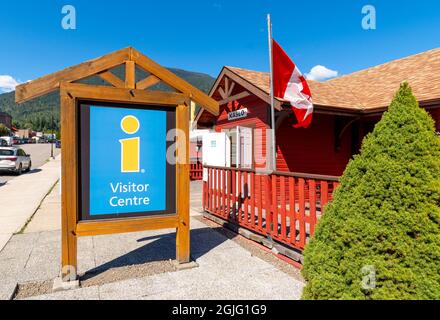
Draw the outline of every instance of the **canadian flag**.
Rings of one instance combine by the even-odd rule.
[[[272,40],[273,73],[273,82],[274,96],[281,98],[290,102],[298,123],[293,126],[296,128],[306,128],[312,123],[313,107],[311,91],[305,78],[295,64],[276,41]]]

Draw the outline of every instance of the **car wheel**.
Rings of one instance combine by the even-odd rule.
[[[18,175],[18,176],[22,174],[23,170],[21,162],[19,166],[19,167],[16,171],[16,175]]]
[[[27,169],[26,170],[27,173],[31,171],[32,167],[32,162],[29,162],[29,165]]]

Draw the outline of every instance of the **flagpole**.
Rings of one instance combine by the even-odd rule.
[[[272,171],[277,171],[276,154],[276,139],[275,132],[276,128],[275,119],[275,100],[274,96],[273,73],[273,56],[272,52],[273,46],[272,30],[271,15],[269,14],[267,15],[268,31],[269,55],[270,63],[270,90],[271,112],[271,124],[272,132],[271,136],[272,148]],[[267,135],[266,138],[267,140]]]

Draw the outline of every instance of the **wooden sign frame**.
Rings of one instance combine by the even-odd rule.
[[[55,73],[16,87],[16,102],[21,103],[60,88],[62,157],[61,172],[61,200],[62,232],[61,276],[64,282],[77,280],[77,241],[78,237],[174,228],[176,229],[176,260],[180,263],[188,263],[190,259],[189,170],[189,107],[192,100],[198,103],[216,116],[219,111],[219,103],[134,49],[130,47]],[[176,200],[176,210],[175,214],[90,221],[79,221],[79,165],[80,161],[79,138],[79,101],[135,105],[146,105],[161,108],[173,108],[176,113]],[[73,82],[92,76],[98,76],[112,86],[87,85]],[[178,92],[168,92],[145,90],[162,81]],[[125,82],[109,70],[121,65],[125,65]],[[136,82],[136,66],[150,74],[146,78]]]
[[[189,262],[190,257],[189,250],[190,246],[189,229],[189,97],[180,93],[147,92],[142,90],[100,87],[80,84],[62,83],[60,92],[61,98],[61,117],[63,157],[62,166],[62,190],[70,190],[62,193],[62,262],[63,278],[73,278],[70,272],[77,271],[77,238],[83,236],[89,236],[172,228],[177,228],[176,245],[176,259],[181,263]],[[177,135],[176,146],[185,146],[186,150],[177,149],[176,178],[176,214],[167,216],[156,216],[141,218],[128,218],[98,221],[78,221],[79,210],[78,185],[79,170],[78,165],[78,156],[80,152],[78,148],[78,104],[79,100],[95,101],[113,103],[122,103],[158,106],[159,107],[176,108],[176,130],[185,133],[184,137]],[[177,141],[184,138],[186,141]]]

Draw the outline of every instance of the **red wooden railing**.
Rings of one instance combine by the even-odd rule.
[[[190,166],[190,179],[194,181],[197,180],[202,180],[203,176],[203,166],[201,162],[197,162],[195,163],[191,163]]]
[[[268,175],[257,174],[252,170],[216,167],[204,167],[207,171],[207,180],[203,184],[203,206],[204,210],[216,216],[262,235],[269,236],[274,240],[301,251],[314,232],[315,225],[324,212],[325,206],[332,198],[332,194],[338,184],[338,177],[278,172]]]

